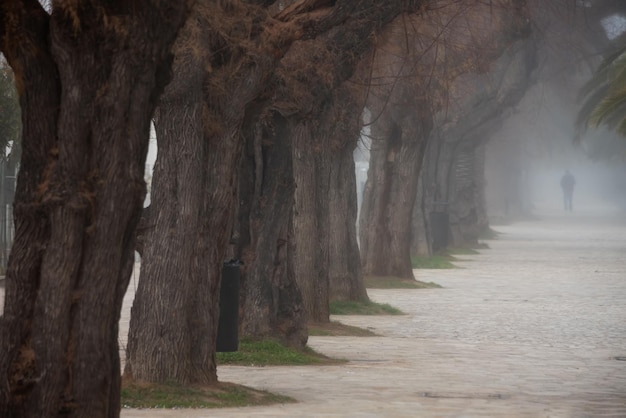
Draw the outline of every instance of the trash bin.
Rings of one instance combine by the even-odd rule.
[[[242,263],[238,260],[231,260],[224,263],[222,273],[219,307],[220,308],[216,346],[216,352],[232,352],[238,350],[239,303],[240,267]]]
[[[430,213],[430,222],[432,242],[432,249],[433,253],[436,253],[447,248],[448,244],[449,216],[447,212],[435,211]]]

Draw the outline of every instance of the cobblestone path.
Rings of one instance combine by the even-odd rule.
[[[123,417],[500,417],[626,417],[626,217],[614,213],[602,218],[579,214],[562,217],[555,215],[507,226],[494,227],[500,234],[499,239],[488,241],[489,248],[477,255],[461,256],[460,270],[416,270],[419,280],[440,283],[445,288],[422,290],[369,290],[370,297],[377,302],[389,303],[403,310],[408,315],[391,317],[344,316],[333,318],[347,324],[370,328],[382,337],[310,337],[310,346],[324,354],[350,360],[346,365],[317,367],[272,367],[254,368],[227,366],[217,368],[220,380],[238,383],[294,397],[300,403],[265,407],[196,411],[123,411]]]

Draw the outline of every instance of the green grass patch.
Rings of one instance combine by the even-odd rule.
[[[347,336],[368,337],[377,336],[379,335],[367,329],[343,324],[337,321],[331,321],[328,323],[308,323],[308,330],[309,336]]]
[[[491,240],[498,239],[499,235],[499,233],[491,228],[487,227],[482,230],[479,235],[478,239],[481,240]]]
[[[326,364],[336,362],[336,360],[327,357],[319,353],[308,347],[301,350],[285,346],[274,340],[253,341],[246,339],[242,339],[239,344],[239,350],[235,352],[220,352],[216,353],[218,366],[228,364],[233,365],[256,366],[283,365],[299,365]]]
[[[121,403],[124,408],[161,408],[165,409],[178,408],[212,408],[235,407],[266,405],[281,403],[294,403],[294,399],[288,397],[229,383],[218,383],[206,386],[185,386],[174,384],[153,384],[123,381],[121,395]]]
[[[436,288],[441,288],[441,286],[432,282],[424,282],[412,279],[406,279],[388,276],[366,276],[364,279],[365,288],[376,289],[413,289]]]
[[[413,269],[451,269],[458,268],[450,261],[455,259],[450,256],[436,255],[428,257],[415,256],[411,258],[412,264]]]
[[[473,255],[480,254],[477,250],[470,248],[449,248],[447,251],[448,254],[453,255]]]
[[[334,301],[330,303],[330,313],[334,315],[403,315],[404,313],[388,304],[381,304],[370,301]]]

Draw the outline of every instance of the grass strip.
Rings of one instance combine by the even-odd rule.
[[[338,361],[325,356],[308,347],[301,350],[285,346],[274,340],[253,341],[246,339],[242,339],[239,344],[239,350],[235,352],[218,352],[216,356],[218,365],[233,365],[256,366],[285,365],[299,365],[326,364],[338,362]]]
[[[186,386],[175,384],[154,384],[123,381],[121,395],[121,403],[123,408],[160,408],[164,409],[193,408],[220,408],[267,405],[281,403],[294,403],[295,399],[230,383],[220,383],[204,386]]]
[[[378,336],[379,335],[367,329],[349,325],[343,324],[337,321],[331,321],[328,323],[309,323],[308,328],[309,336],[345,336],[368,337]]]
[[[412,279],[405,279],[388,276],[366,276],[364,279],[365,288],[376,289],[413,289],[436,288],[441,288],[441,286],[433,282],[424,282]]]
[[[499,232],[496,231],[489,227],[487,227],[482,230],[479,234],[478,239],[481,240],[494,240],[499,238]]]
[[[475,255],[480,254],[477,250],[470,248],[449,248],[447,251],[448,254],[453,255]]]
[[[412,264],[413,269],[451,269],[458,268],[450,261],[455,259],[450,256],[436,255],[428,257],[415,256],[411,258]]]
[[[330,313],[334,315],[403,315],[404,313],[388,304],[381,304],[370,301],[334,301],[330,303]]]

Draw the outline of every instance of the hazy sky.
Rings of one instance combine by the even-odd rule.
[[[626,31],[626,18],[622,16],[617,15],[613,15],[609,17],[602,20],[602,23],[605,30],[609,39],[614,39],[625,31]]]

